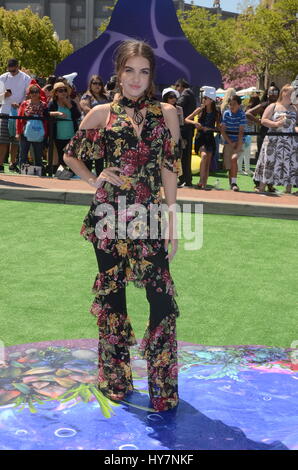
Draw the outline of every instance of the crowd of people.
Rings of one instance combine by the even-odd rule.
[[[173,85],[163,90],[161,94],[161,101],[173,105],[177,111],[180,125],[181,137],[180,141],[182,172],[178,182],[178,188],[187,187],[206,189],[210,172],[219,169],[219,148],[222,143],[222,169],[227,172],[231,190],[239,191],[237,180],[239,174],[252,176],[255,192],[276,192],[276,185],[282,185],[288,194],[298,183],[298,135],[297,137],[298,106],[292,102],[294,90],[292,85],[287,84],[280,90],[273,82],[261,98],[257,92],[251,95],[245,107],[233,88],[229,88],[222,99],[217,96],[215,88],[208,86],[201,87],[200,97],[196,97],[189,84],[185,79],[180,79]],[[24,172],[30,161],[40,169],[40,176],[54,175],[63,179],[73,178],[74,174],[67,166],[63,159],[64,149],[75,134],[81,121],[96,105],[112,102],[117,98],[117,81],[115,75],[105,84],[99,75],[91,75],[86,93],[78,94],[69,76],[60,77],[52,76],[48,77],[43,87],[34,79],[19,69],[18,60],[10,59],[7,65],[7,72],[0,76],[3,92],[0,96],[0,173],[4,171],[4,160],[10,155],[9,171]],[[192,163],[193,151],[201,157],[198,185],[192,185]],[[48,160],[49,136],[49,117],[54,118],[53,133],[54,146],[52,168]],[[104,159],[84,162],[90,171],[94,170],[97,176],[104,170]],[[252,157],[252,135],[257,134],[257,151],[254,157],[258,159],[255,171],[251,169],[250,161]],[[9,119],[17,114],[21,119]]]

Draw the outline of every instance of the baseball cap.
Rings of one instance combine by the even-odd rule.
[[[18,60],[13,58],[11,59],[9,59],[7,65],[9,67],[14,67],[18,66]]]
[[[176,90],[174,88],[168,87],[170,88],[165,88],[162,92],[162,96],[163,98],[165,94],[170,93],[170,92],[175,94],[178,100],[179,96],[180,98],[180,93]]]
[[[204,86],[200,89],[203,90],[203,97],[207,97],[214,101],[216,101],[216,89],[213,87],[208,86]]]

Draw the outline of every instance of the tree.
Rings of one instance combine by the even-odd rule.
[[[225,20],[221,19],[220,15],[214,14],[205,9],[193,6],[190,10],[184,11],[178,10],[177,15],[184,33],[189,41],[200,54],[204,55],[218,67],[223,74],[228,75],[230,70],[237,65],[237,44],[234,38],[236,26],[236,19],[233,18]]]
[[[239,17],[238,22],[241,33],[241,45],[242,43],[240,62],[251,66],[259,78],[260,86],[267,87],[270,81],[270,76],[277,74],[289,75],[294,77],[297,73],[298,67],[298,28],[296,14],[298,11],[298,0],[280,0],[269,7],[262,4],[257,7],[253,12],[245,13]]]
[[[109,24],[113,11],[117,2],[117,0],[114,0],[113,4],[112,6],[108,6],[107,9],[109,10],[110,14],[107,18],[103,20],[99,27],[98,32],[99,30],[99,34],[102,34],[106,29]]]
[[[57,41],[54,37],[54,28],[50,18],[45,16],[41,18],[29,8],[23,10],[13,11],[0,8],[0,32],[2,45],[1,49],[0,66],[3,72],[6,68],[7,59],[12,56],[20,61],[21,66],[29,70],[35,75],[46,76],[52,73],[56,63],[60,61],[73,51],[73,47],[69,41]]]

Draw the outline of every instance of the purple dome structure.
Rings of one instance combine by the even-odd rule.
[[[173,84],[178,78],[184,78],[193,86],[209,85],[218,88],[221,84],[222,80],[220,72],[215,65],[206,58],[198,53],[186,38],[180,26],[172,0],[118,0],[113,12],[110,22],[105,32],[93,41],[69,56],[56,67],[55,75],[63,75],[78,71],[78,75],[73,82],[79,91],[84,91],[87,87],[90,75],[99,74],[106,82],[114,72],[114,66],[113,59],[115,50],[122,41],[133,38],[145,41],[150,44],[154,51],[157,63],[155,81],[159,85],[166,85]]]

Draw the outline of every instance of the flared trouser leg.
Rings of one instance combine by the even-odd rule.
[[[137,344],[126,309],[125,285],[121,287],[121,276],[116,276],[123,271],[118,267],[121,260],[101,252],[94,244],[100,270],[96,285],[97,295],[90,311],[98,317],[99,334],[98,353],[98,387],[108,397],[115,400],[124,398],[126,394],[133,390],[133,384],[130,360],[129,346]],[[150,308],[149,322],[140,348],[142,357],[147,360],[148,382],[149,394],[154,408],[158,411],[162,411],[175,407],[178,402],[178,375],[176,329],[176,318],[179,314],[177,305],[171,291],[169,294],[169,278],[168,265],[164,252],[146,259],[150,261],[149,275],[144,284]]]
[[[178,314],[178,308],[175,299],[171,295],[163,293],[159,293],[151,287],[147,289],[147,296],[150,306],[150,316],[149,323],[140,347],[142,356],[147,361],[148,385],[149,395],[154,408],[159,411],[167,410],[176,406],[179,400],[178,391],[178,373],[177,350],[176,327],[176,317]],[[159,318],[162,311],[163,319]]]
[[[129,343],[135,344],[134,336],[126,310],[125,287],[116,292],[110,294],[101,299],[104,312],[103,316],[98,321],[99,330],[98,351],[98,388],[111,399],[120,400],[124,398],[127,393],[133,391],[133,386],[132,373],[130,361]]]

